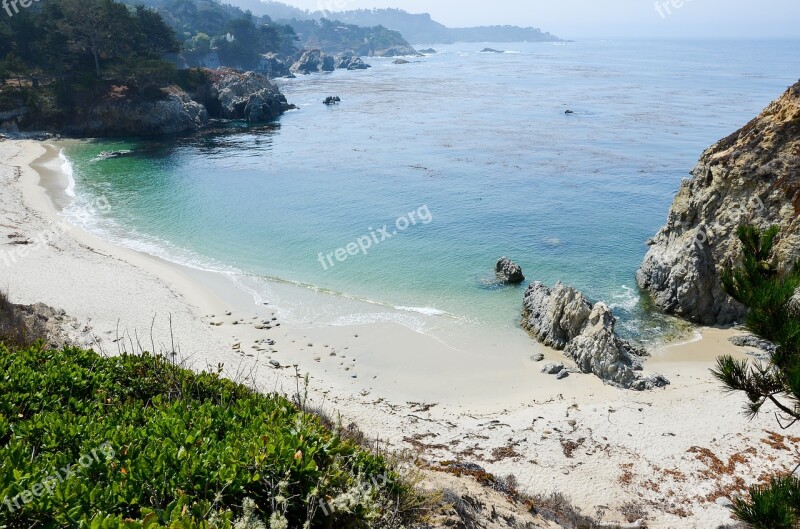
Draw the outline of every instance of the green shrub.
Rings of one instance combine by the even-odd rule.
[[[12,351],[0,344],[0,502],[0,527],[159,528],[218,528],[245,527],[247,517],[269,527],[349,528],[388,527],[412,492],[384,459],[334,435],[315,417],[301,411],[283,397],[262,395],[213,373],[196,374],[176,367],[162,357],[145,354],[105,358],[81,349],[47,350],[41,345]],[[75,472],[61,482],[58,475],[70,464]],[[381,475],[381,487],[362,485]],[[40,484],[46,484],[42,495],[35,495]],[[327,514],[318,506],[324,498]]]

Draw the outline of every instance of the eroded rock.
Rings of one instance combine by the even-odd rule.
[[[668,385],[669,381],[661,375],[643,373],[640,357],[647,354],[618,336],[615,331],[616,320],[608,306],[603,303],[591,304],[588,299],[575,289],[558,282],[552,290],[539,282],[534,282],[526,291],[523,304],[522,325],[529,333],[546,345],[562,351],[577,364],[581,372],[594,374],[607,383],[626,389],[645,390]]]

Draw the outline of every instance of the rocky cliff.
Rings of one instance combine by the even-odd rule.
[[[645,390],[670,384],[662,375],[644,374],[640,358],[647,354],[619,337],[615,331],[616,321],[610,309],[603,303],[593,304],[578,291],[559,282],[551,289],[536,281],[528,287],[523,301],[522,325],[530,334],[547,346],[560,350],[575,361],[582,372],[595,374],[609,384],[628,389]]]
[[[729,324],[741,319],[745,313],[745,309],[724,293],[720,283],[720,270],[738,260],[741,248],[735,232],[742,223],[751,223],[762,229],[774,224],[781,225],[781,233],[776,241],[776,266],[784,269],[800,257],[800,83],[799,81],[746,126],[708,149],[692,172],[693,178],[683,182],[670,210],[666,225],[648,244],[650,248],[637,275],[637,284],[651,293],[657,305],[666,312],[703,324]]]
[[[196,130],[208,122],[208,114],[206,108],[191,99],[188,94],[177,88],[163,90],[163,98],[146,100],[129,97],[124,93],[111,93],[90,108],[85,114],[78,116],[63,130],[70,135],[99,137],[108,136],[141,136],[178,133]]]
[[[15,131],[47,131],[86,137],[127,136],[148,136],[194,132],[205,126],[211,118],[245,120],[252,124],[273,120],[289,109],[295,108],[267,77],[253,72],[240,72],[226,68],[192,70],[198,73],[190,92],[174,85],[140,91],[124,86],[111,86],[96,100],[84,101],[70,109],[62,109],[54,115],[41,112],[37,113],[23,107],[0,114],[0,130]]]
[[[226,119],[246,120],[251,123],[268,121],[276,118],[286,111],[297,107],[288,103],[286,98],[270,80],[263,75],[252,72],[241,73],[235,70],[224,68],[207,71],[211,83],[197,92],[195,99],[200,100],[209,109],[211,116]]]

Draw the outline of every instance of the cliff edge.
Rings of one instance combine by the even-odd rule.
[[[638,285],[651,293],[656,304],[666,312],[705,325],[726,325],[742,319],[746,310],[723,291],[720,281],[720,271],[738,260],[741,248],[735,232],[741,224],[750,223],[762,229],[778,224],[782,229],[776,241],[776,264],[781,270],[794,263],[800,256],[800,81],[745,126],[705,151],[692,172],[693,177],[683,182],[670,210],[667,223],[648,244],[650,248],[637,275]]]

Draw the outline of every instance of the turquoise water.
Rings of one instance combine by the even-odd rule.
[[[76,206],[104,196],[110,210],[82,220],[86,226],[104,236],[179,262],[265,279],[280,279],[420,312],[445,313],[475,325],[516,327],[524,287],[502,287],[493,282],[493,264],[504,254],[521,264],[528,280],[563,281],[613,305],[626,333],[646,340],[664,331],[665,323],[649,313],[635,286],[634,274],[646,251],[645,241],[663,224],[676,189],[706,147],[744,125],[799,77],[800,41],[724,42],[595,41],[556,45],[550,43],[489,45],[514,52],[500,55],[476,53],[481,44],[434,46],[442,53],[402,66],[385,59],[371,59],[371,71],[344,72],[280,81],[283,92],[301,109],[284,115],[276,124],[252,129],[233,122],[199,135],[158,141],[94,141],[67,145],[66,152],[74,171]],[[347,244],[372,240],[367,254],[349,255]],[[101,151],[131,149],[131,156],[109,159],[96,158]],[[395,220],[413,211],[418,213],[405,231],[397,231]],[[327,108],[321,102],[326,95],[340,95],[343,104]],[[386,225],[398,234],[381,242],[376,230]]]

